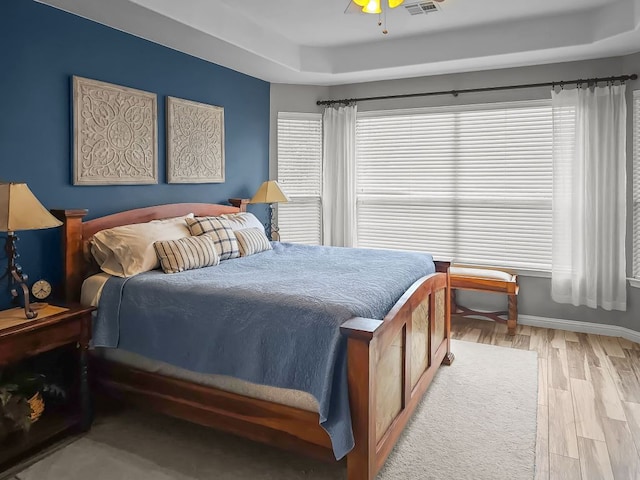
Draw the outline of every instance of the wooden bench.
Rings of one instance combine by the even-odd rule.
[[[479,316],[488,318],[495,321],[507,324],[509,335],[515,335],[518,315],[517,306],[517,297],[519,290],[517,275],[508,269],[489,267],[477,267],[460,265],[450,266],[451,298],[451,313],[463,316]],[[482,312],[469,309],[456,304],[455,289],[468,290],[491,293],[500,293],[508,295],[508,311],[494,312]],[[507,316],[506,321],[502,316]]]

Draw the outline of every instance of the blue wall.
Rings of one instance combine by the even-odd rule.
[[[39,200],[48,208],[88,208],[90,218],[136,207],[175,202],[225,202],[228,197],[249,197],[268,176],[269,108],[269,83],[239,73],[29,0],[1,0],[0,5],[0,162],[0,180],[26,182]],[[158,97],[159,184],[148,186],[72,186],[72,165],[73,151],[71,142],[72,116],[71,83],[72,74],[156,93]],[[224,184],[166,185],[165,158],[165,99],[168,95],[225,107],[226,179]],[[20,233],[21,263],[31,282],[44,277],[55,283],[61,279],[60,229]],[[7,282],[3,281],[0,290],[0,308],[8,307]]]

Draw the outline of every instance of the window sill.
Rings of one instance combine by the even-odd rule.
[[[521,276],[529,277],[546,278],[551,278],[551,272],[549,271],[533,270],[515,269],[518,275]]]
[[[515,269],[519,276],[533,277],[544,278],[551,278],[552,276],[551,272],[546,271],[530,270],[521,270]],[[640,288],[640,278],[628,278],[630,286],[636,288]]]
[[[541,270],[537,270],[521,269],[516,267],[512,267],[501,265],[487,265],[465,264],[467,263],[459,263],[463,266],[469,266],[479,268],[487,267],[496,269],[505,268],[505,269],[513,272],[519,276],[529,277],[546,278],[551,278],[551,271]],[[450,260],[450,256],[449,258],[446,260]],[[455,264],[456,262],[452,262]]]

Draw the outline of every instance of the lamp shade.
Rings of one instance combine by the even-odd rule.
[[[51,214],[37,199],[25,183],[0,183],[0,231],[11,232],[25,230],[43,229],[56,227],[63,224]]]
[[[285,203],[289,201],[288,197],[286,195],[282,190],[277,182],[278,181],[271,180],[263,183],[250,201],[251,204],[260,203]]]

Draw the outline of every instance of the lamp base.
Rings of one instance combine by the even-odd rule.
[[[269,237],[271,241],[280,241],[279,229],[274,219],[274,210],[275,208],[273,203],[269,205]]]
[[[11,272],[14,282],[18,284],[21,288],[24,296],[24,305],[25,317],[28,319],[34,319],[38,316],[37,312],[32,309],[30,305],[29,290],[28,286],[25,283],[28,277],[17,272],[18,271],[14,268]],[[17,298],[19,294],[15,288],[11,290],[12,297]]]
[[[28,277],[22,273],[21,267],[15,261],[18,256],[15,244],[18,238],[13,232],[8,232],[7,240],[5,245],[5,249],[9,263],[7,269],[5,276],[9,276],[10,283],[19,285],[22,291],[24,298],[24,305],[25,317],[28,319],[34,319],[37,317],[37,313],[31,308],[30,303],[29,289],[26,283]],[[16,288],[11,288],[11,293],[14,300],[18,299],[19,294]]]

